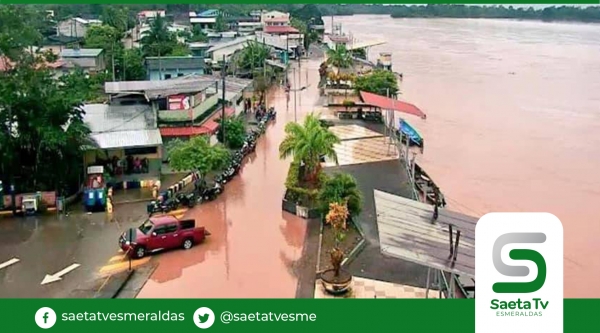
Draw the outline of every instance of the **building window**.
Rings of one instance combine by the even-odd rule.
[[[156,154],[157,152],[157,147],[140,147],[138,148],[128,148],[124,149],[125,156],[126,155],[141,155]]]
[[[167,79],[171,79],[172,75],[171,77],[171,74],[166,74],[164,75],[165,81]]]
[[[178,72],[177,77],[182,77],[185,75],[183,73],[179,73]]]

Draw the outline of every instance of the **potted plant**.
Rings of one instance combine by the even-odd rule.
[[[342,268],[342,263],[344,259],[344,253],[339,246],[339,242],[343,239],[345,229],[346,231],[349,211],[346,203],[332,202],[329,207],[330,207],[325,219],[327,224],[331,225],[334,231],[335,245],[330,254],[332,269],[325,270],[321,275],[322,284],[327,292],[336,295],[346,293],[350,288],[353,276]]]

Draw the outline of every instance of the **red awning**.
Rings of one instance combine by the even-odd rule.
[[[281,34],[294,34],[299,33],[299,30],[290,26],[268,26],[264,27],[264,33]]]
[[[392,110],[405,113],[411,114],[425,119],[427,115],[416,106],[412,104],[379,95],[367,92],[361,91],[360,93],[362,101],[366,104],[374,106],[386,110]]]
[[[202,125],[202,127],[206,129],[208,132],[213,133],[218,129],[219,125],[218,121],[222,116],[222,109],[217,111],[206,120]],[[235,113],[235,109],[231,108],[226,108],[225,111],[226,116],[230,116],[234,114]]]
[[[188,126],[186,127],[164,127],[159,129],[162,137],[185,137],[209,134],[209,129],[202,127],[196,127]]]

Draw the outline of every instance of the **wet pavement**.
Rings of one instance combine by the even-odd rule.
[[[185,218],[195,218],[198,224],[206,227],[212,234],[207,241],[188,251],[174,251],[155,257],[159,265],[137,297],[143,298],[165,297],[186,298],[292,298],[296,296],[299,270],[310,272],[303,257],[303,247],[307,232],[307,221],[281,211],[281,203],[289,161],[280,161],[277,147],[284,136],[285,123],[294,121],[294,96],[287,99],[284,91],[278,88],[269,95],[268,105],[277,109],[277,118],[257,144],[256,153],[248,157],[240,174],[226,186],[224,193],[215,201],[198,206],[187,212]],[[313,110],[318,98],[318,87],[314,84],[297,96],[297,118],[300,122],[305,115]],[[307,68],[310,81],[317,82],[319,60],[303,61],[300,77],[302,82],[292,83],[292,87],[306,86]]]
[[[16,257],[21,261],[0,270],[0,298],[40,298],[73,297],[72,292],[81,288],[89,282],[98,278],[102,268],[112,256],[118,255],[117,239],[120,234],[129,227],[136,226],[145,218],[145,203],[120,205],[116,208],[112,220],[104,213],[86,214],[80,211],[71,212],[68,216],[51,213],[45,215],[22,218],[0,217],[0,264]],[[63,276],[61,280],[44,285],[40,284],[47,274],[52,275],[74,264],[81,265]]]

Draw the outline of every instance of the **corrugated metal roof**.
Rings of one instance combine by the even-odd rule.
[[[110,82],[105,82],[105,92],[108,94],[115,94],[129,92],[142,92],[150,99],[154,99],[182,93],[189,93],[202,91],[216,84],[217,79],[212,76],[199,75],[189,79],[184,79],[185,77],[176,78],[168,80],[152,81],[132,81]]]
[[[156,118],[154,113],[149,105],[119,105],[97,104],[88,104],[83,106],[85,113],[84,122],[88,124],[92,133],[111,133],[121,131],[139,130],[152,129],[156,123]]]
[[[149,105],[119,105],[97,104],[88,104],[83,107],[85,111],[84,121],[90,128],[92,137],[101,149],[105,149],[125,147],[133,147],[156,146],[162,144],[160,132],[156,127],[156,118],[154,113]]]
[[[233,46],[244,43],[251,40],[255,40],[255,36],[243,36],[245,37],[240,37],[233,40],[216,44],[209,48],[208,52],[212,52],[225,48],[232,46]]]
[[[225,85],[227,93],[232,93],[236,94],[240,92],[248,87],[252,85],[252,80],[239,78],[232,76],[227,76],[225,81]],[[203,75],[192,74],[172,79],[170,79],[176,81],[199,80],[206,80],[212,83],[208,86],[210,91],[214,92],[215,82],[218,86],[219,92],[222,88],[222,78],[218,76],[208,75]]]
[[[445,209],[439,209],[439,215],[437,220],[433,221],[433,206],[380,191],[374,189],[374,195],[381,252],[386,255],[416,263],[428,267],[469,277],[474,277],[475,271],[474,247],[475,243],[475,226],[478,220],[474,217],[449,211]],[[450,260],[450,240],[449,225],[452,225],[455,232],[460,230],[461,236],[458,248],[458,254],[455,262]],[[452,239],[457,239],[455,234]]]
[[[87,49],[83,48],[85,49],[63,49],[60,54],[60,56],[64,58],[67,57],[73,58],[82,57],[96,57],[102,53],[104,49]]]
[[[66,58],[70,64],[69,66],[72,68],[74,67],[91,68],[95,68],[96,66],[96,58],[92,57],[85,57],[83,58]]]
[[[163,69],[161,70],[178,69],[202,69],[206,67],[205,61],[205,57],[183,56],[178,57],[146,57],[146,67],[150,70],[156,70]]]
[[[92,134],[91,136],[101,149],[122,148],[157,146],[162,145],[162,138],[159,129],[144,129],[142,130],[134,130],[105,133]]]

